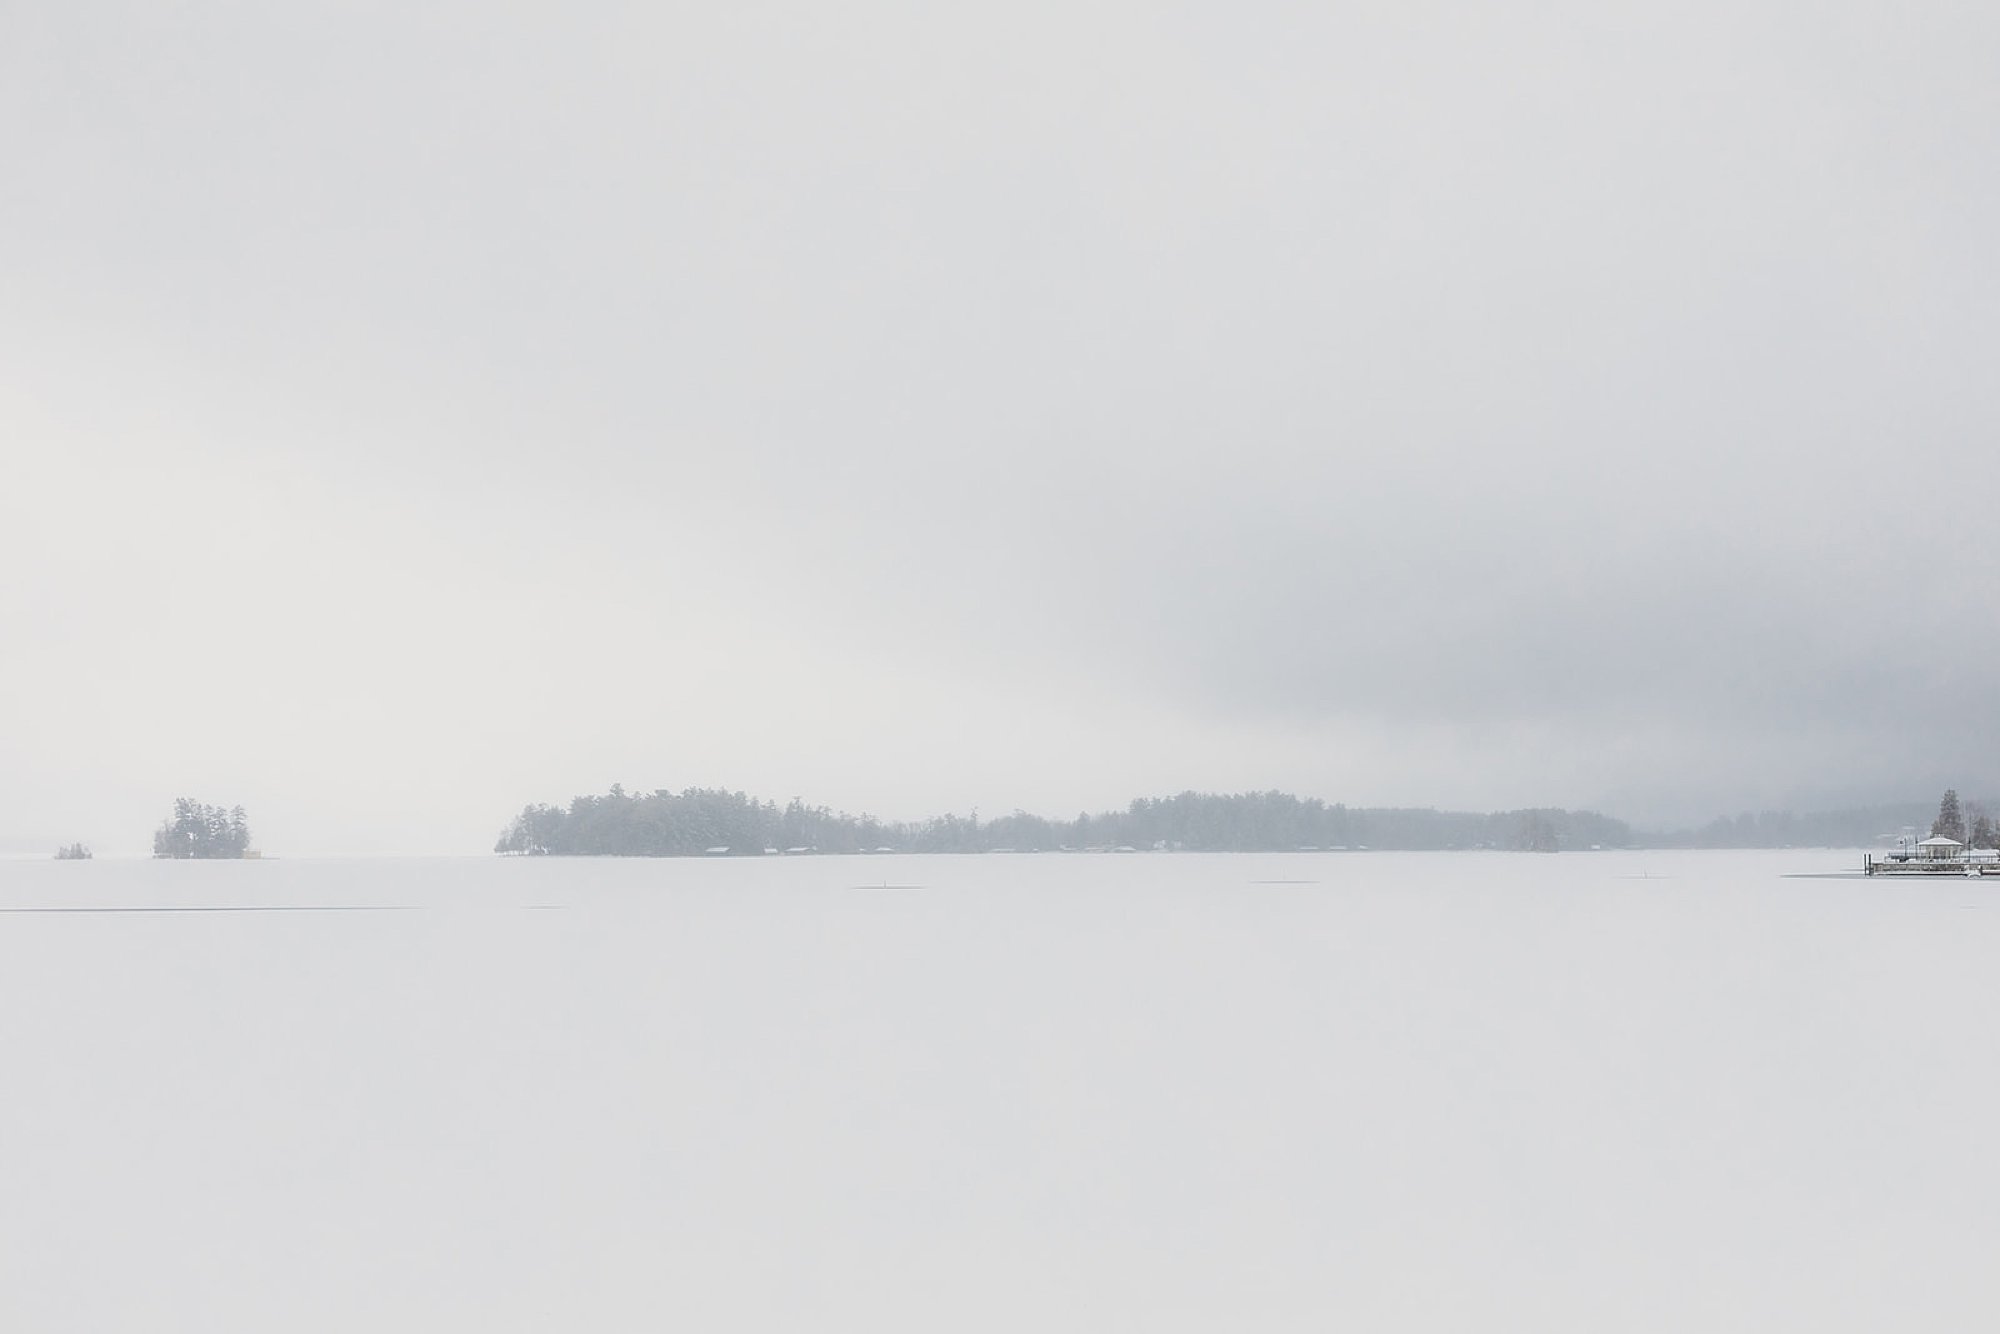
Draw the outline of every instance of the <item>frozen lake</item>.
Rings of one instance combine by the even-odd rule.
[[[0,1329],[30,1331],[996,1330],[1939,1331],[1990,1327],[2000,1316],[2000,885],[1788,877],[1855,866],[1853,853],[1432,854],[911,857],[685,861],[467,859],[234,863],[0,861]],[[21,909],[171,907],[258,911],[48,912]]]

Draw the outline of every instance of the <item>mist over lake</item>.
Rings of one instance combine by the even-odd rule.
[[[12,172],[0,244],[0,840],[134,852],[176,795],[246,806],[268,851],[340,855],[472,852],[523,802],[696,783],[908,821],[945,811],[1070,816],[1153,794],[1281,789],[1353,806],[1597,810],[1646,829],[2000,791],[2000,619],[1979,614],[1991,544],[1975,507],[2000,485],[2000,174],[2000,7],[1959,4],[1773,3],[1293,6],[645,4],[425,0],[420,12],[302,0],[270,13],[210,0],[12,5],[0,44],[0,149]]]
[[[1507,853],[163,862],[0,862],[0,1181],[0,1327],[25,1330],[654,1329],[999,1330],[1961,1330],[1998,1308],[2000,1075],[1987,1030],[2000,1002],[2000,907],[1983,884],[1792,877],[1854,867],[1843,851]]]
[[[1986,604],[2000,472],[2000,5],[1918,0],[1297,4],[1009,4],[90,0],[0,8],[0,1334],[1721,1334],[1975,1334],[2000,1327],[2000,620]]]

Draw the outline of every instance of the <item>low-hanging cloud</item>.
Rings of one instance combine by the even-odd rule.
[[[522,801],[610,783],[723,782],[905,816],[950,803],[1066,807],[1179,786],[1296,785],[1339,800],[1620,803],[1633,815],[1987,783],[1995,635],[1979,608],[1986,547],[1973,505],[1994,487],[1995,191],[1995,20],[1958,8],[1837,5],[1803,32],[1780,5],[1699,5],[1625,16],[1575,4],[1499,19],[1473,6],[1203,11],[1028,5],[976,16],[893,6],[746,5],[698,15],[646,7],[154,9],[111,4],[15,15],[0,46],[0,137],[12,167],[1,231],[0,428],[14,485],[0,496],[7,792],[26,832],[133,822],[189,782],[265,807],[298,845],[459,846]]]

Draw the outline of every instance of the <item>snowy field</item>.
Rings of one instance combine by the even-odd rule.
[[[2000,884],[1791,877],[1852,868],[1857,853],[1408,854],[801,859],[745,861],[504,860],[0,863],[0,1329],[12,1331],[964,1331],[1956,1331],[2000,1327]],[[48,912],[26,908],[255,908],[255,912]]]

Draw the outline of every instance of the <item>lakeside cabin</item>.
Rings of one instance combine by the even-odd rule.
[[[1864,875],[2000,875],[2000,850],[1967,848],[1962,842],[1943,835],[1935,835],[1913,844],[1906,844],[1894,851],[1879,855],[1872,853],[1864,854]]]

